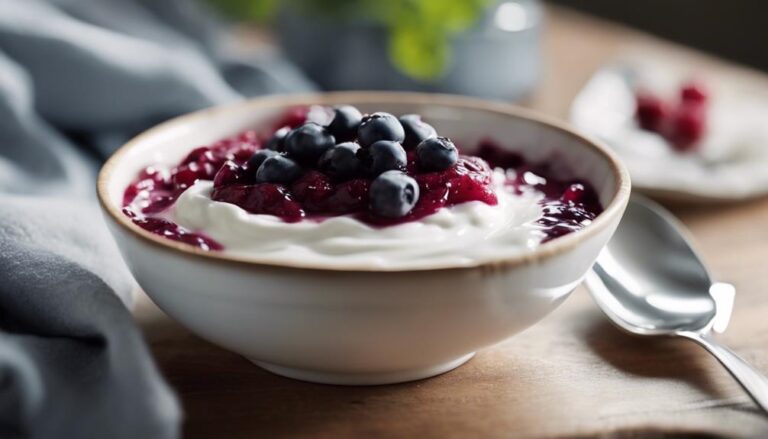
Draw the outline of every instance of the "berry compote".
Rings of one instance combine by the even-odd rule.
[[[546,241],[585,227],[603,210],[593,188],[585,181],[558,178],[547,163],[529,163],[519,154],[500,148],[490,141],[480,142],[473,155],[461,154],[451,140],[443,137],[415,114],[399,118],[382,112],[362,116],[351,106],[332,108],[294,108],[264,132],[248,131],[210,145],[195,148],[174,167],[148,166],[124,192],[123,211],[135,224],[155,234],[208,250],[220,250],[224,247],[203,233],[186,229],[173,222],[168,210],[183,192],[200,180],[213,181],[211,199],[233,204],[251,213],[273,215],[289,223],[305,220],[314,221],[345,215],[375,227],[385,227],[419,220],[444,208],[471,201],[498,205],[494,168],[506,170],[505,188],[519,194],[538,193],[543,214],[537,223]],[[325,121],[313,121],[313,113],[336,115]],[[366,139],[361,145],[356,131]]]

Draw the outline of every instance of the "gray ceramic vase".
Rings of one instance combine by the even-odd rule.
[[[278,37],[286,55],[325,90],[409,90],[463,94],[493,99],[512,100],[523,97],[535,85],[541,69],[539,52],[542,11],[538,0],[501,1],[489,8],[473,28],[452,39],[453,56],[444,74],[432,81],[424,82],[412,79],[394,67],[388,55],[386,30],[379,25],[363,22],[352,23],[340,22],[321,16],[309,17],[289,8],[282,9],[276,28]]]

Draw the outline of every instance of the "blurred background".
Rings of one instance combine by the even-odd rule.
[[[607,0],[553,0],[546,2],[535,0],[391,0],[206,0],[231,20],[241,24],[255,24],[267,30],[289,58],[324,89],[402,89],[459,93],[499,99],[518,99],[531,92],[542,72],[540,52],[542,30],[547,28],[543,10],[550,3],[620,22],[662,37],[762,69],[768,69],[768,55],[758,42],[768,41],[768,28],[764,24],[768,2],[741,0],[728,2],[727,8],[722,2],[694,0],[625,2]]]
[[[324,89],[382,89],[436,91],[457,93],[488,97],[517,98],[529,91],[535,82],[540,68],[538,52],[542,13],[540,2],[533,0],[504,1],[486,0],[397,0],[393,1],[361,0],[207,0],[232,19],[259,24],[271,30],[271,34],[289,59],[298,66],[315,82]]]
[[[768,2],[751,0],[733,0],[726,3],[709,0],[653,0],[635,1],[589,0],[572,1],[566,0],[551,0],[551,3],[565,6],[598,16],[626,24],[676,42],[710,52],[719,56],[764,70],[768,70],[768,55],[760,42],[768,41],[768,27],[765,22],[768,15]]]

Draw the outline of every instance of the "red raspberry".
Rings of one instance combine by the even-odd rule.
[[[670,113],[669,107],[664,101],[657,96],[646,92],[639,92],[636,96],[636,118],[641,128],[649,131],[660,132],[664,124]]]
[[[697,105],[681,105],[674,114],[671,120],[669,131],[666,136],[673,148],[679,151],[689,151],[695,149],[698,143],[704,136],[706,129],[706,112],[703,106]]]
[[[215,188],[240,183],[243,178],[243,169],[233,161],[226,161],[216,174],[213,181]]]
[[[689,81],[682,86],[680,90],[680,95],[681,101],[685,104],[705,104],[708,100],[708,96],[709,94],[707,89],[702,83],[694,81]]]

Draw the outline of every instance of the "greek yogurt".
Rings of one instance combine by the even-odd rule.
[[[211,200],[213,182],[200,180],[182,194],[171,210],[170,217],[178,224],[191,230],[201,230],[226,248],[226,252],[256,261],[328,267],[346,267],[388,269],[423,268],[436,265],[467,266],[516,254],[539,245],[546,235],[537,221],[544,215],[541,203],[543,194],[528,190],[519,194],[506,185],[507,177],[501,169],[494,173],[494,184],[499,204],[491,205],[478,201],[472,201],[442,209],[419,220],[386,227],[371,226],[350,216],[330,217],[322,220],[308,219],[290,223],[272,215],[252,214],[235,205]]]

